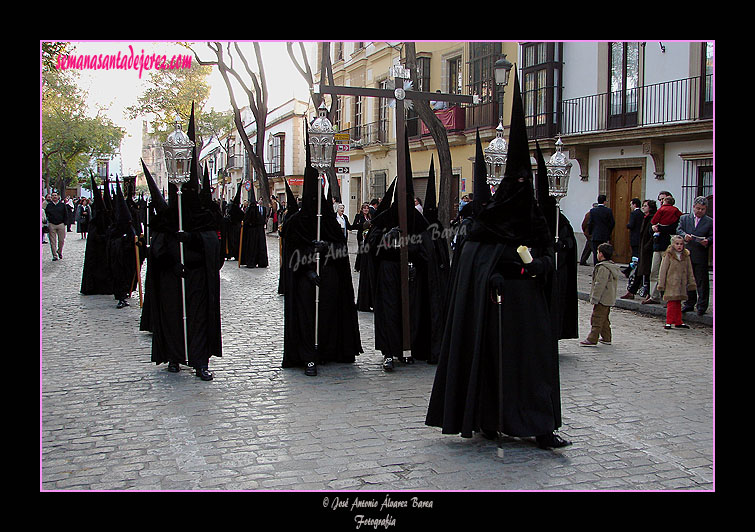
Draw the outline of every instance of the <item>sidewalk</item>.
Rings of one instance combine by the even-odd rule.
[[[628,300],[620,299],[620,296],[626,294],[626,278],[622,277],[619,281],[618,297],[616,303],[616,307],[665,318],[666,310],[663,304],[649,304],[645,305],[641,304],[642,297],[636,296],[634,300]],[[593,268],[593,265],[585,266],[578,265],[578,289],[578,298],[589,302],[589,298]],[[685,312],[683,319],[689,323],[695,323],[713,326],[713,273],[710,271],[710,282],[711,292],[709,308],[703,316],[698,316],[696,312]],[[622,268],[627,265],[621,264]]]

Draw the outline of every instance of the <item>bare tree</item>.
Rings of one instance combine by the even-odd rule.
[[[196,51],[191,49],[197,61],[203,65],[213,65],[217,66],[225,82],[233,109],[235,126],[258,177],[261,191],[261,199],[267,208],[270,204],[270,189],[268,177],[263,158],[265,144],[266,122],[268,111],[268,91],[259,42],[253,42],[256,61],[259,70],[259,74],[252,71],[246,57],[237,43],[227,43],[225,52],[220,42],[207,43],[208,48],[214,52],[216,59],[212,61],[204,61],[200,59]],[[246,95],[256,123],[256,137],[254,146],[245,130],[241,115],[241,111],[236,99],[231,78],[235,79]],[[234,56],[231,49],[232,44],[251,82],[246,82],[234,67]]]
[[[302,57],[301,62],[297,59],[292,42],[287,42],[287,51],[295,67],[306,81],[310,89],[310,96],[316,110],[324,100],[324,95],[314,91],[314,76],[307,56],[303,42],[298,42],[300,53]],[[330,55],[330,42],[323,42],[320,69],[320,84],[324,78],[327,78],[329,85],[335,85],[334,80]],[[330,167],[327,172],[328,179],[333,197],[336,201],[341,202],[341,196],[334,164],[336,153],[334,150]],[[333,96],[331,106],[328,112],[328,119],[334,123],[339,103],[339,99]]]

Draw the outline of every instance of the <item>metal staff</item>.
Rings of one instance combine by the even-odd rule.
[[[504,375],[503,366],[502,329],[503,328],[502,313],[502,304],[503,298],[502,293],[496,293],[496,298],[498,309],[499,325],[498,336],[499,358],[498,386],[499,404],[499,428],[497,436],[497,456],[502,459],[504,457],[503,440],[504,425],[503,420],[503,407],[504,403],[503,392],[503,379]]]
[[[175,129],[168,137],[163,145],[169,181],[177,186],[178,211],[178,234],[181,270],[182,306],[182,311],[184,342],[184,349],[187,363],[189,359],[188,346],[186,291],[186,286],[184,274],[185,263],[183,238],[182,193],[182,187],[190,178],[194,144],[180,128],[180,122],[176,118]]]
[[[183,331],[184,339],[184,347],[187,363],[189,362],[188,345],[187,319],[186,300],[186,288],[184,272],[185,263],[184,254],[184,244],[179,236],[179,247],[181,267],[182,310]],[[182,190],[183,182],[177,182],[178,194],[178,234],[183,233],[182,212]]]
[[[322,172],[318,172],[317,203],[317,215],[316,236],[316,240],[319,246],[321,235],[322,197],[322,180],[326,175]],[[314,335],[315,353],[318,354],[319,340],[319,296],[320,290],[319,283],[315,283],[315,322]],[[316,274],[319,279],[320,273],[320,255],[318,247],[316,245],[315,252]]]

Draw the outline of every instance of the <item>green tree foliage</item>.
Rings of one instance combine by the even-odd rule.
[[[42,172],[45,188],[52,187],[62,191],[77,178],[78,173],[86,171],[92,158],[101,157],[110,157],[116,153],[125,134],[124,130],[117,126],[108,118],[99,113],[94,117],[87,115],[86,93],[76,85],[78,73],[74,71],[61,72],[55,69],[55,58],[57,53],[64,53],[68,48],[65,43],[42,43],[42,74],[43,78],[41,103],[42,135],[41,144]]]

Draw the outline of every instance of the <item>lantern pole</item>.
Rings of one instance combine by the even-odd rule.
[[[335,134],[333,127],[327,116],[327,108],[323,100],[318,109],[318,116],[312,123],[309,129],[309,140],[311,156],[311,162],[318,170],[316,230],[315,260],[316,274],[319,280],[320,272],[320,256],[319,245],[321,237],[322,197],[323,193],[322,188],[323,181],[326,177],[326,172],[330,165]],[[316,357],[319,350],[319,302],[320,290],[319,281],[315,285],[315,311],[314,340]],[[306,374],[316,376],[316,370],[308,365]]]
[[[178,234],[183,233],[182,210],[182,187],[188,179],[187,171],[189,165],[193,143],[180,129],[180,122],[176,119],[174,131],[163,145],[169,181],[177,186],[178,211]],[[182,313],[184,344],[184,350],[187,364],[189,360],[188,347],[186,288],[184,272],[185,264],[183,236],[179,236],[179,249],[181,268]],[[179,170],[179,160],[183,160]]]
[[[546,164],[549,186],[549,192],[554,198],[556,202],[556,223],[555,240],[557,244],[559,240],[560,204],[560,200],[566,196],[568,192],[568,184],[570,171],[572,164],[562,151],[563,143],[559,134],[555,144],[556,151]]]

